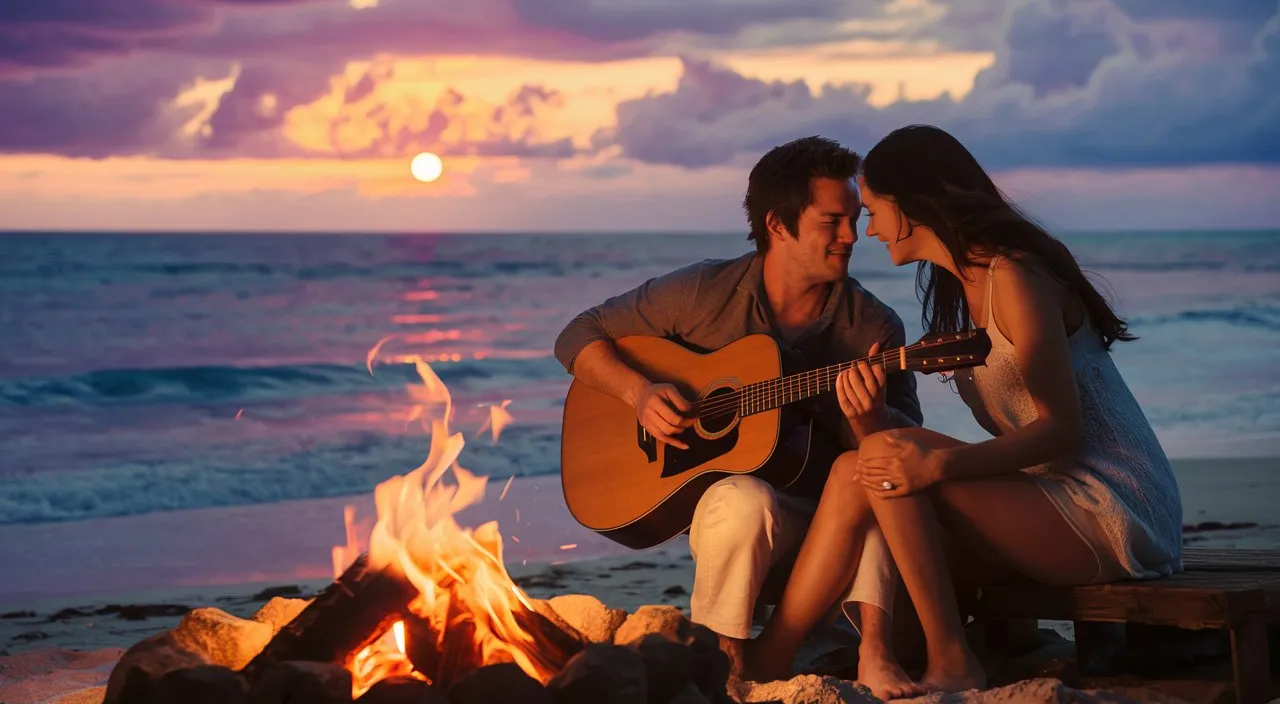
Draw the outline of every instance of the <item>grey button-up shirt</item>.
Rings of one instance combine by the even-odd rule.
[[[752,252],[733,259],[702,261],[650,280],[577,315],[558,336],[553,352],[570,374],[578,354],[591,342],[641,334],[668,338],[700,353],[717,350],[749,334],[767,334],[777,340],[787,374],[864,357],[872,343],[879,341],[882,351],[906,345],[904,326],[898,314],[850,277],[835,284],[817,321],[792,343],[786,340],[778,328],[764,290],[762,256]],[[827,392],[802,402],[819,428],[845,448],[856,449],[856,440],[840,409],[835,392]],[[924,423],[913,373],[899,372],[888,375],[885,400],[890,413],[901,414],[917,425]]]

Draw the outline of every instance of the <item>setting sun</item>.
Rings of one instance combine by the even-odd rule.
[[[443,169],[443,164],[441,158],[432,152],[423,152],[415,156],[411,161],[410,170],[414,178],[422,182],[433,182],[441,176]]]

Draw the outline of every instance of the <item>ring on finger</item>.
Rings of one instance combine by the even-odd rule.
[[[892,490],[895,486],[889,481],[885,480],[880,484],[880,488],[886,491]]]

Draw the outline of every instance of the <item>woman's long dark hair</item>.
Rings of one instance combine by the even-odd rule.
[[[933,230],[959,267],[976,266],[972,254],[1025,254],[1043,266],[1080,298],[1106,349],[1115,341],[1136,339],[1085,275],[1066,246],[1021,212],[1006,199],[969,151],[952,135],[934,126],[913,125],[894,130],[871,149],[864,159],[862,171],[867,186],[878,195],[895,200],[903,215],[904,227],[926,226]],[[923,307],[922,324],[931,334],[968,329],[970,316],[962,284],[950,271],[922,261],[917,272],[917,287]],[[899,236],[910,237],[909,231]]]

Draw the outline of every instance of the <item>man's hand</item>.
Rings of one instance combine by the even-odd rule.
[[[691,414],[694,405],[682,396],[672,384],[648,384],[639,394],[635,405],[636,415],[639,422],[648,432],[664,443],[686,451],[689,447],[674,436],[693,425],[695,419]]]
[[[883,365],[872,366],[863,361],[838,375],[836,382],[837,397],[841,408],[855,436],[860,440],[865,436],[884,429],[886,423],[885,402],[885,385],[886,373]],[[875,355],[879,349],[879,343],[875,342],[869,350],[868,356]]]

